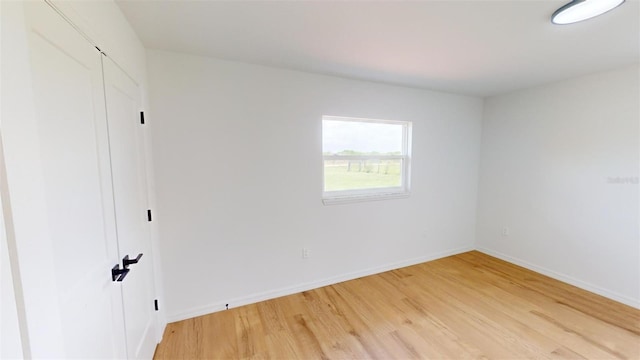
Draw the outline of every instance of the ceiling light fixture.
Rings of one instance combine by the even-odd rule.
[[[555,24],[559,24],[561,25],[574,23],[595,17],[605,13],[621,5],[626,0],[574,0],[559,8],[552,14],[551,21]]]

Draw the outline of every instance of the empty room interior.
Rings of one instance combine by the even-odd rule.
[[[235,1],[33,0],[0,2],[1,64],[0,170],[1,306],[0,358],[295,359],[524,358],[640,359],[640,0],[453,1]]]

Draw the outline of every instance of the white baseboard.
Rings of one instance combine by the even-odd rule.
[[[153,359],[154,353],[158,343],[156,341],[156,334],[151,330],[155,330],[155,325],[154,327],[155,318],[146,326],[143,333],[142,340],[139,342],[135,352],[135,359]],[[129,345],[135,345],[134,343]]]
[[[155,339],[157,344],[160,344],[163,338],[164,332],[168,323],[164,316],[161,318],[159,317],[157,321],[156,334]]]
[[[476,250],[483,253],[520,266],[555,279],[608,298],[615,301],[628,305],[635,308],[640,309],[640,301],[611,291],[581,280],[572,277],[543,267],[535,265],[521,259],[517,258],[483,247],[476,247]]]
[[[467,246],[442,252],[398,262],[391,263],[342,275],[270,291],[252,294],[247,296],[235,298],[227,300],[223,303],[214,303],[194,308],[174,314],[167,315],[167,320],[169,323],[183,320],[224,310],[227,302],[233,307],[237,307],[280,297],[314,289],[358,278],[396,269],[414,265],[433,260],[474,250],[474,246]]]
[[[441,258],[466,252],[476,250],[486,254],[523,267],[558,280],[633,307],[640,309],[640,301],[602,288],[597,286],[525,261],[484,247],[467,246],[403,261],[391,263],[320,280],[253,294],[246,296],[229,299],[223,302],[204,305],[166,316],[166,321],[170,323],[225,310],[227,302],[232,307],[237,307],[306,291],[358,278],[434,260]]]

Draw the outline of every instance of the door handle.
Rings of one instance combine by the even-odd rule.
[[[122,260],[123,268],[127,270],[129,265],[138,263],[141,258],[144,255],[141,253],[134,259],[129,259],[129,255],[126,255]]]
[[[131,269],[125,268],[120,269],[120,265],[116,264],[111,270],[112,280],[113,281],[121,282],[128,274],[130,270]]]

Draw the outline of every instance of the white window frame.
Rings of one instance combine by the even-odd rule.
[[[411,137],[412,123],[408,121],[387,120],[334,116],[322,116],[322,120],[367,123],[387,124],[402,125],[402,144],[401,155],[364,155],[352,156],[330,155],[323,155],[322,164],[322,200],[325,205],[369,201],[373,201],[397,198],[405,198],[409,196],[410,192],[411,147]],[[324,191],[325,187],[325,161],[330,160],[397,160],[401,160],[401,185],[397,187],[376,188],[352,190]]]

